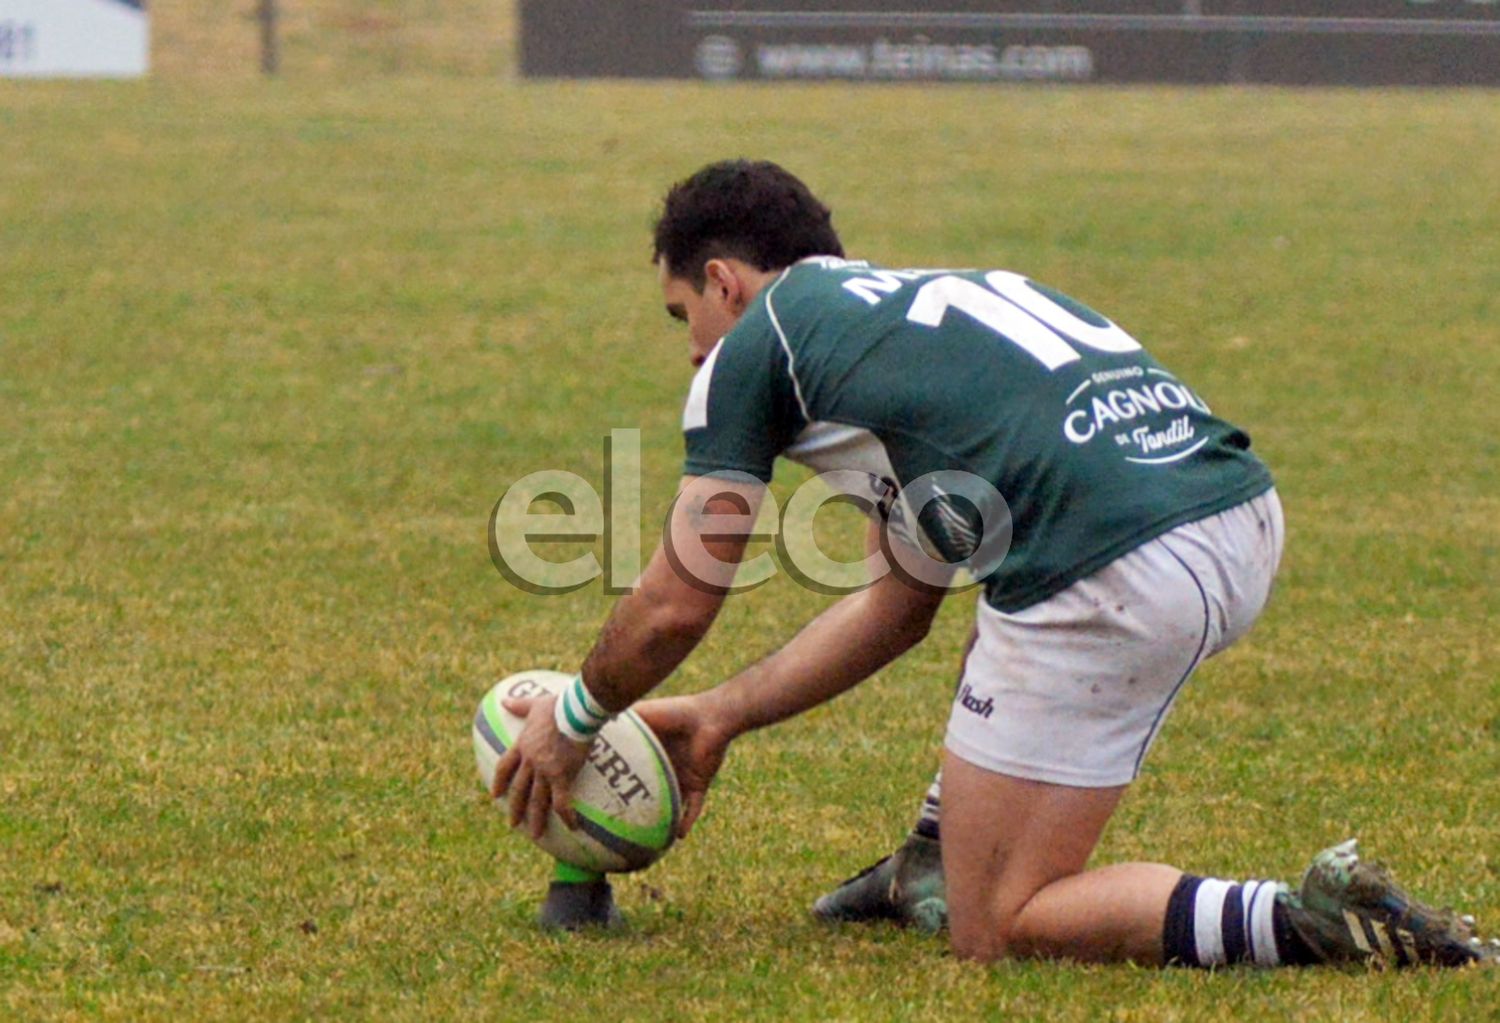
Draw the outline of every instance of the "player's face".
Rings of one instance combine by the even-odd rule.
[[[658,274],[666,309],[669,315],[687,325],[690,339],[690,359],[695,367],[702,364],[719,340],[733,328],[743,307],[741,302],[737,307],[722,287],[716,287],[714,281],[709,280],[701,293],[687,279],[671,275],[663,262],[658,262]]]

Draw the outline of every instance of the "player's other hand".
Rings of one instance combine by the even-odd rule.
[[[683,812],[678,829],[678,838],[686,837],[702,813],[706,793],[724,760],[732,735],[717,722],[704,699],[700,696],[666,698],[639,703],[634,708],[660,741],[676,772],[683,801]]]
[[[577,828],[578,822],[572,803],[573,781],[588,758],[589,744],[573,741],[558,730],[554,717],[556,696],[507,700],[502,703],[508,711],[527,720],[515,743],[499,760],[490,795],[497,800],[509,793],[509,822],[512,827],[524,825],[533,839],[539,839],[546,829],[549,812],[555,810],[568,827]]]

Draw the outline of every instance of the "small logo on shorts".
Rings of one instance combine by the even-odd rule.
[[[993,697],[987,697],[981,701],[973,694],[972,687],[968,684],[964,684],[959,695],[959,703],[966,710],[986,719],[990,718],[994,709]]]

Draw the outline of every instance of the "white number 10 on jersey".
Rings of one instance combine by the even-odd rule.
[[[950,307],[969,316],[1032,355],[1050,371],[1082,359],[1071,342],[1105,353],[1117,354],[1138,351],[1143,347],[1121,328],[1106,319],[1103,326],[1087,322],[1032,287],[1023,275],[1005,271],[992,271],[984,277],[988,288],[961,276],[945,275],[920,286],[906,316],[909,321],[934,328],[940,325]]]

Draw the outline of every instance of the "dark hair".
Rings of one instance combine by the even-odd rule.
[[[715,258],[737,258],[763,271],[783,268],[811,255],[844,256],[844,250],[831,222],[831,213],[798,178],[776,164],[766,161],[731,160],[710,164],[668,190],[654,233],[654,260],[663,262],[671,275],[689,280],[699,292],[705,284],[705,262]]]

